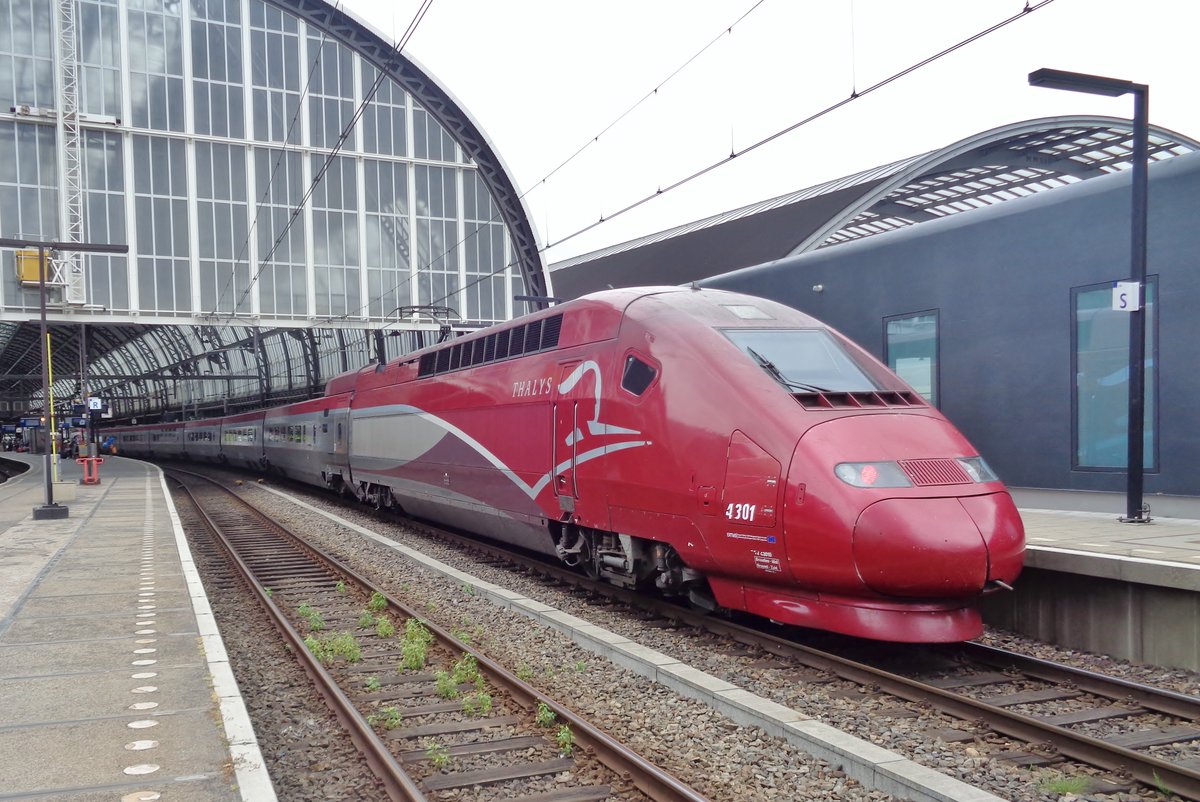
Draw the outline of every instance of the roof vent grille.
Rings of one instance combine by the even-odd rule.
[[[868,391],[864,392],[810,392],[794,393],[793,396],[801,406],[807,409],[842,409],[912,407],[925,406],[924,400],[917,394],[909,391]]]

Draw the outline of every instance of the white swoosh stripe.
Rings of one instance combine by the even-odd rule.
[[[480,442],[462,430],[437,416],[409,405],[390,405],[371,408],[370,413],[351,416],[363,418],[383,417],[398,414],[414,415],[439,427],[458,438],[482,456],[531,498],[535,500],[554,474],[559,473],[572,465],[572,461],[568,460],[555,467],[554,471],[543,476],[532,487],[527,484],[498,457]],[[610,444],[593,449],[576,456],[573,462],[575,466],[610,453],[630,448],[648,445],[649,441],[642,440]]]
[[[576,467],[581,464],[609,453],[636,447],[648,445],[650,441],[629,441],[627,442],[611,444],[594,449],[577,456],[573,462]],[[550,480],[551,475],[547,474],[541,478],[534,487],[531,497],[535,498]],[[555,467],[554,474],[560,473],[572,466],[572,461],[568,460]]]

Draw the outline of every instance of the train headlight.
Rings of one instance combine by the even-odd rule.
[[[980,483],[998,481],[998,477],[995,474],[981,457],[972,457],[970,458],[958,458],[957,461],[974,483]]]
[[[855,487],[874,487],[883,488],[906,487],[911,486],[911,482],[897,463],[893,462],[866,462],[864,463],[840,463],[835,468],[835,474],[843,481]]]

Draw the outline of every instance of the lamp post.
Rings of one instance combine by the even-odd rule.
[[[37,248],[38,254],[40,317],[40,335],[42,366],[43,413],[47,423],[51,422],[53,413],[50,407],[50,355],[48,347],[48,332],[46,294],[46,272],[48,267],[46,256],[48,251],[64,251],[114,253],[128,253],[128,246],[71,242],[51,242],[6,238],[0,238],[0,248]],[[33,520],[61,519],[68,517],[68,507],[54,503],[51,469],[51,457],[50,438],[56,433],[51,429],[46,429],[47,439],[45,446],[44,468],[45,502],[42,506],[33,508]]]
[[[1029,85],[1114,97],[1130,94],[1134,97],[1132,177],[1132,279],[1137,285],[1138,303],[1130,315],[1128,434],[1126,514],[1120,520],[1124,522],[1145,523],[1151,519],[1143,504],[1144,465],[1145,306],[1146,294],[1148,113],[1148,86],[1124,80],[1043,68],[1028,75]]]

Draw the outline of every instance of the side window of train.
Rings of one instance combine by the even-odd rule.
[[[657,369],[634,354],[628,354],[625,359],[621,384],[622,388],[638,396],[642,395],[653,382],[657,374]]]

